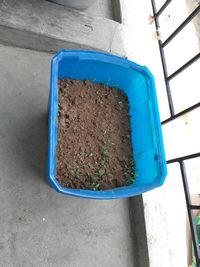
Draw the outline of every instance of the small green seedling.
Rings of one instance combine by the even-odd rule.
[[[101,166],[105,166],[107,162],[105,161],[107,160],[101,160],[100,163]]]
[[[78,168],[75,170],[71,170],[70,173],[72,178],[78,178],[80,174]]]
[[[91,185],[91,189],[95,191],[98,190],[98,189],[100,185],[99,177],[93,176],[91,176],[91,181],[92,181]]]
[[[135,162],[134,160],[130,160],[129,164],[125,166],[126,170],[124,173],[125,176],[127,180],[127,184],[129,184],[133,182],[134,180],[135,182],[136,174],[136,169]]]
[[[108,140],[108,142],[107,143],[112,146],[116,145],[115,144],[112,140]]]
[[[104,156],[108,156],[108,151],[106,147],[102,147],[101,151],[101,155]]]
[[[104,136],[108,134],[108,130],[106,129],[104,130],[102,130],[103,137]]]
[[[101,178],[105,173],[105,169],[101,169],[103,168],[99,169],[98,174]]]

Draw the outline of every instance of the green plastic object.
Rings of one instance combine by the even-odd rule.
[[[195,222],[197,233],[198,240],[198,244],[200,247],[200,214],[195,217]],[[192,245],[192,250],[193,258],[192,267],[198,267],[196,263],[196,258],[195,258],[193,246]]]

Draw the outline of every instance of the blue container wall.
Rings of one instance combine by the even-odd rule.
[[[49,147],[49,167],[48,176],[54,187],[59,191],[65,193],[84,197],[99,198],[117,198],[140,194],[161,185],[165,179],[166,173],[166,165],[162,138],[160,122],[155,89],[153,78],[151,74],[147,69],[127,60],[114,56],[96,52],[78,51],[61,51],[54,59],[52,63],[52,69],[49,116]],[[109,86],[113,86],[119,88],[127,94],[130,106],[130,111],[132,135],[133,152],[136,163],[136,169],[137,175],[136,182],[129,186],[106,191],[94,192],[96,191],[67,189],[61,187],[55,178],[56,172],[55,161],[56,163],[56,157],[55,153],[57,141],[57,116],[58,90],[57,81],[62,78],[68,78],[86,80],[98,83],[103,83]]]

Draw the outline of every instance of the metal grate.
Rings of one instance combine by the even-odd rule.
[[[170,113],[170,117],[162,122],[162,125],[166,124],[187,113],[196,109],[200,107],[200,102],[197,103],[182,111],[178,113],[175,112],[171,90],[169,81],[182,72],[196,61],[200,59],[200,52],[198,53],[188,61],[180,67],[170,75],[168,76],[166,59],[164,49],[173,39],[176,36],[181,32],[184,28],[200,11],[200,5],[198,5],[192,13],[168,36],[164,42],[158,40],[159,47],[164,76],[166,87],[168,101]],[[198,244],[197,230],[195,224],[194,219],[193,210],[200,210],[200,205],[192,205],[190,192],[189,191],[187,174],[185,168],[185,160],[191,159],[195,158],[200,157],[200,152],[198,153],[192,154],[177,158],[174,158],[167,161],[168,164],[174,163],[178,163],[180,167],[186,203],[188,214],[191,231],[193,245],[194,249],[194,253],[196,260],[196,266],[199,267],[200,265],[200,248]],[[159,21],[159,17],[172,1],[173,0],[167,0],[157,12],[156,7],[156,0],[151,0],[152,7],[153,11],[153,16],[157,33],[158,35],[160,27]]]

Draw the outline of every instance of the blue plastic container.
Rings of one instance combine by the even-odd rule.
[[[62,50],[52,59],[51,70],[51,80],[49,102],[48,150],[48,179],[54,188],[59,192],[69,195],[88,198],[104,199],[123,198],[138,195],[162,185],[165,179],[167,171],[159,114],[156,93],[153,76],[147,68],[134,63],[128,60],[113,55],[92,51]],[[85,80],[89,80],[96,83],[103,83],[109,86],[113,86],[121,89],[128,96],[130,107],[130,111],[132,135],[133,152],[136,163],[136,171],[137,175],[136,180],[132,185],[104,191],[81,190],[75,189],[65,188],[60,185],[56,178],[56,154],[58,121],[58,79],[67,78]]]

